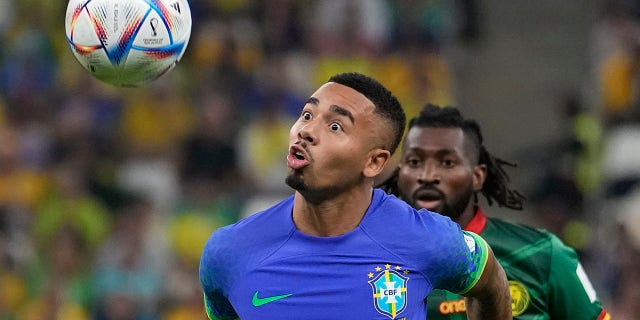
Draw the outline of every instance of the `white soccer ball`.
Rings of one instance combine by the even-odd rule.
[[[65,25],[67,41],[74,55],[83,67],[99,80],[118,86],[137,86],[150,82],[174,68],[185,52],[190,37],[192,24],[191,12],[187,0],[69,0],[65,18]]]

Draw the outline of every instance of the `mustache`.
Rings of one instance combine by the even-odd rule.
[[[310,155],[308,147],[308,143],[306,141],[302,140],[297,142],[296,141],[296,146],[297,145],[301,148],[302,148],[304,152],[305,152],[308,157],[310,157]]]
[[[445,193],[441,190],[437,188],[432,185],[423,185],[414,191],[412,195],[412,199],[416,199],[420,198],[419,194],[426,193],[432,194],[436,193],[439,198],[443,199],[447,198],[446,197]]]

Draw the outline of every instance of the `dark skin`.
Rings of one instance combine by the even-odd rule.
[[[374,180],[384,169],[392,155],[387,149],[391,142],[392,137],[379,134],[383,132],[390,132],[391,127],[382,117],[375,113],[375,107],[371,101],[363,95],[348,87],[330,82],[319,88],[306,103],[298,119],[291,129],[289,137],[290,152],[287,157],[288,173],[286,183],[296,190],[293,209],[293,220],[297,228],[304,233],[317,236],[335,236],[345,234],[358,226],[371,202]],[[467,311],[469,319],[511,319],[511,305],[508,284],[503,270],[497,262],[491,251],[486,268],[477,284],[467,294]]]
[[[458,128],[430,128],[412,127],[405,138],[402,156],[399,165],[398,187],[402,199],[418,209],[423,208],[446,215],[464,227],[468,224],[476,212],[473,198],[473,194],[481,190],[487,174],[487,166],[478,164],[478,154],[467,140],[463,131]],[[494,258],[488,261],[486,268],[477,285],[465,295],[468,319],[494,319],[511,318],[510,297],[506,274]],[[498,299],[486,293],[487,288],[494,292],[501,292]],[[495,314],[493,310],[499,306],[503,306],[499,314]],[[509,305],[508,311],[503,307]],[[494,277],[501,279],[497,282]]]
[[[458,128],[427,128],[415,127],[410,129],[405,139],[402,157],[399,165],[398,188],[400,192],[401,198],[417,209],[424,208],[448,216],[462,226],[466,226],[473,217],[475,213],[473,194],[480,191],[486,178],[487,170],[486,166],[478,164],[477,154],[467,142],[462,130]]]

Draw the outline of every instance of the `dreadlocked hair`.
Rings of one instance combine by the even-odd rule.
[[[487,175],[481,191],[482,195],[486,198],[489,206],[495,201],[499,206],[503,206],[515,210],[522,210],[525,197],[518,191],[510,187],[510,179],[504,168],[505,166],[516,167],[517,165],[513,163],[505,161],[490,154],[483,144],[483,138],[480,127],[476,121],[472,119],[465,119],[457,108],[451,107],[442,107],[431,104],[426,104],[421,110],[419,115],[409,121],[409,129],[414,127],[431,128],[460,128],[471,145],[475,148],[478,164],[484,164],[487,168]],[[390,176],[378,186],[388,193],[399,195],[397,185],[399,170],[398,167]]]
[[[522,210],[525,198],[521,193],[514,189],[510,189],[509,186],[510,179],[503,167],[504,166],[516,167],[517,165],[493,156],[487,151],[485,147],[481,145],[479,157],[479,164],[484,164],[487,168],[487,175],[481,192],[486,199],[489,205],[491,205],[493,199],[501,206],[516,210]]]

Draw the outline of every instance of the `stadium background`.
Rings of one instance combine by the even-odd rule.
[[[291,193],[283,183],[287,132],[301,104],[316,87],[336,72],[359,71],[375,76],[396,93],[411,117],[424,102],[460,106],[466,114],[481,121],[489,151],[520,166],[510,172],[514,184],[529,198],[523,213],[491,208],[487,213],[547,228],[578,250],[601,298],[615,319],[640,319],[640,225],[640,206],[635,188],[640,175],[637,79],[640,31],[638,1],[610,0],[531,1],[343,0],[190,0],[195,27],[183,61],[170,73],[150,85],[134,89],[114,88],[92,79],[73,58],[65,42],[63,19],[67,1],[31,0],[0,0],[0,319],[204,319],[197,279],[197,263],[202,246],[210,232]]]

